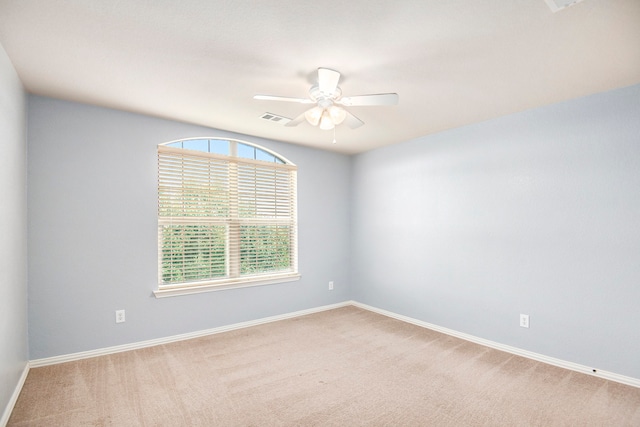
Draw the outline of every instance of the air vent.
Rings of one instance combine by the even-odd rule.
[[[270,121],[283,125],[284,125],[292,120],[291,119],[271,113],[266,112],[260,118]]]
[[[584,0],[544,0],[545,2],[551,10],[554,13],[574,5],[583,1]]]

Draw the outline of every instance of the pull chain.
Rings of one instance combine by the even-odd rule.
[[[333,139],[332,143],[335,144],[337,143],[336,138],[336,128],[334,125],[333,130]]]

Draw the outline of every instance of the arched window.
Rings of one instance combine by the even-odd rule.
[[[158,146],[158,224],[159,284],[156,297],[295,280],[299,278],[297,267],[296,166],[281,156],[251,143],[229,139],[199,138],[175,141]]]

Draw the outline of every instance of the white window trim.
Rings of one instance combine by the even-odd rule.
[[[240,279],[228,279],[220,280],[218,284],[216,281],[198,282],[194,282],[192,286],[183,284],[173,286],[169,285],[163,286],[153,291],[156,298],[160,298],[210,292],[248,287],[269,285],[297,281],[301,278],[301,273],[288,273],[276,276],[274,275],[260,279],[253,277],[250,281],[248,277]]]
[[[159,278],[157,289],[153,290],[154,297],[160,298],[185,295],[224,290],[291,282],[299,280],[302,275],[298,272],[297,213],[297,196],[294,192],[294,223],[296,224],[295,237],[293,244],[293,257],[292,270],[235,277],[229,277],[198,281],[184,282],[172,284],[163,284]],[[288,168],[295,171],[297,167],[286,158],[270,150],[250,142],[226,138],[204,137],[202,138],[188,138],[164,143],[159,145],[167,146],[175,142],[196,139],[218,139],[227,141],[231,144],[230,156],[221,155],[213,153],[201,152],[202,156],[224,159],[237,157],[237,143],[245,144],[266,152],[286,163],[277,165],[281,168]],[[242,163],[249,163],[264,164],[264,161],[239,158]],[[294,180],[295,190],[297,194],[297,187]]]

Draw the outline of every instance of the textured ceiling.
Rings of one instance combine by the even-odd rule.
[[[447,0],[385,1],[381,0],[321,1],[282,0],[269,2],[234,0],[0,0],[0,41],[30,93],[137,112],[257,136],[348,153],[354,153],[576,97],[640,83],[640,0],[587,0],[553,14],[543,0]],[[260,118],[266,111],[292,118],[303,112],[307,105],[252,99],[256,93],[305,98],[319,67],[334,68],[342,73],[341,87],[345,96],[396,91],[401,98],[397,106],[348,108],[366,124],[354,131],[342,125],[336,129],[337,144],[332,144],[333,132],[320,130],[305,123],[289,128]]]

